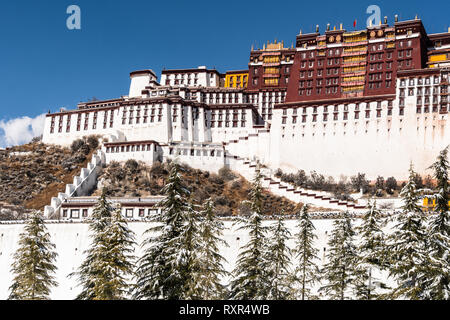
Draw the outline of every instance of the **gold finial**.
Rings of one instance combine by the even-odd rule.
[[[267,49],[266,48],[266,44],[263,44],[263,50]]]
[[[251,51],[254,51],[254,44],[252,44]]]
[[[294,47],[293,41],[291,44],[291,49],[295,48]],[[450,28],[449,27],[449,29],[450,29]]]
[[[333,31],[336,31],[336,26],[334,26]]]
[[[417,15],[416,13],[415,20],[418,20],[418,14]]]
[[[319,33],[319,25],[316,25],[316,33]]]
[[[448,27],[448,33],[450,33],[450,27]]]
[[[299,35],[302,35],[302,29],[300,29]]]
[[[344,24],[340,23],[340,30],[343,30],[343,25]]]

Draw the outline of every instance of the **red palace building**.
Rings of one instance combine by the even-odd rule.
[[[388,26],[386,17],[383,24],[358,31],[347,31],[342,28],[330,30],[329,24],[325,33],[320,35],[318,26],[315,33],[304,34],[300,33],[296,38],[296,48],[284,48],[282,43],[269,44],[261,50],[252,50],[250,57],[249,70],[248,92],[282,92],[285,96],[285,104],[324,100],[337,100],[346,99],[350,101],[358,97],[388,96],[396,94],[396,79],[401,76],[410,75],[416,71],[450,64],[450,33],[427,34],[421,20],[417,18],[409,21],[396,21],[394,26]]]

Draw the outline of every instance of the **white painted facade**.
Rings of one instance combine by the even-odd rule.
[[[161,84],[165,85],[174,86],[204,87],[219,87],[220,83],[220,74],[215,70],[209,70],[204,66],[200,66],[196,69],[172,70],[167,71],[163,71],[161,78]]]
[[[216,170],[228,162],[224,155],[258,161],[273,170],[280,168],[285,172],[313,171],[338,178],[342,175],[352,176],[362,171],[372,180],[379,175],[386,177],[394,176],[398,180],[406,179],[410,162],[414,164],[417,171],[424,175],[440,151],[450,143],[450,133],[447,96],[440,93],[444,90],[448,91],[448,84],[444,87],[441,80],[448,79],[448,71],[439,73],[398,78],[396,96],[365,99],[361,102],[336,103],[299,106],[277,105],[284,102],[285,92],[273,92],[247,93],[241,89],[218,88],[206,83],[199,87],[163,85],[151,84],[152,76],[132,73],[130,96],[119,99],[115,106],[90,105],[74,111],[49,114],[46,120],[43,139],[45,143],[69,145],[77,138],[94,134],[105,136],[111,142],[156,141],[159,147],[151,152],[130,153],[125,155],[120,152],[111,154],[105,153],[108,161],[125,161],[130,158],[152,163],[156,160],[173,157],[168,146],[173,145],[192,145],[192,150],[180,156],[184,162],[203,168]],[[210,156],[211,145],[223,145],[222,156]],[[140,91],[140,96],[130,97]]]

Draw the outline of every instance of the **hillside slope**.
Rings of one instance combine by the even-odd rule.
[[[218,174],[212,174],[206,171],[193,169],[185,164],[181,166],[183,181],[191,193],[191,197],[196,203],[201,204],[207,199],[211,197],[215,204],[219,215],[224,216],[236,215],[240,213],[247,213],[249,209],[248,204],[244,204],[247,199],[251,185],[246,179],[226,169],[222,169]],[[152,166],[148,166],[144,164],[129,160],[126,164],[121,164],[113,162],[100,173],[99,178],[99,188],[106,188],[109,195],[116,197],[128,196],[141,197],[152,195],[161,195],[166,180],[169,172],[168,163],[156,163]],[[268,192],[264,192],[264,214],[268,215],[275,214],[280,214],[283,209],[286,214],[293,214],[298,212],[302,205],[294,203],[288,199],[276,196]],[[99,195],[101,191],[98,189],[93,195]]]
[[[39,143],[32,143],[0,151],[0,202],[16,206],[18,210],[23,209],[31,209],[42,210],[58,192],[64,191],[65,185],[73,180],[73,176],[79,173],[80,169],[85,166],[91,157],[93,152],[90,148],[81,149],[75,152],[68,148],[64,148],[56,146]]]

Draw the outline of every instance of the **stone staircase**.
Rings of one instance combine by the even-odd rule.
[[[364,211],[367,207],[350,202],[344,201],[336,199],[330,194],[326,192],[316,191],[300,188],[286,182],[284,182],[272,175],[272,170],[263,166],[260,169],[263,179],[263,187],[272,193],[276,195],[284,197],[296,203],[302,203],[311,205],[315,207],[337,210],[347,210],[355,212]],[[256,133],[223,143],[225,148],[226,163],[230,166],[230,169],[239,173],[245,178],[251,182],[254,178],[260,161],[254,157],[254,159],[234,155],[229,151],[230,147],[235,150],[234,146],[242,141],[247,141],[253,137],[257,137],[261,134],[268,132],[268,130],[258,130]]]

